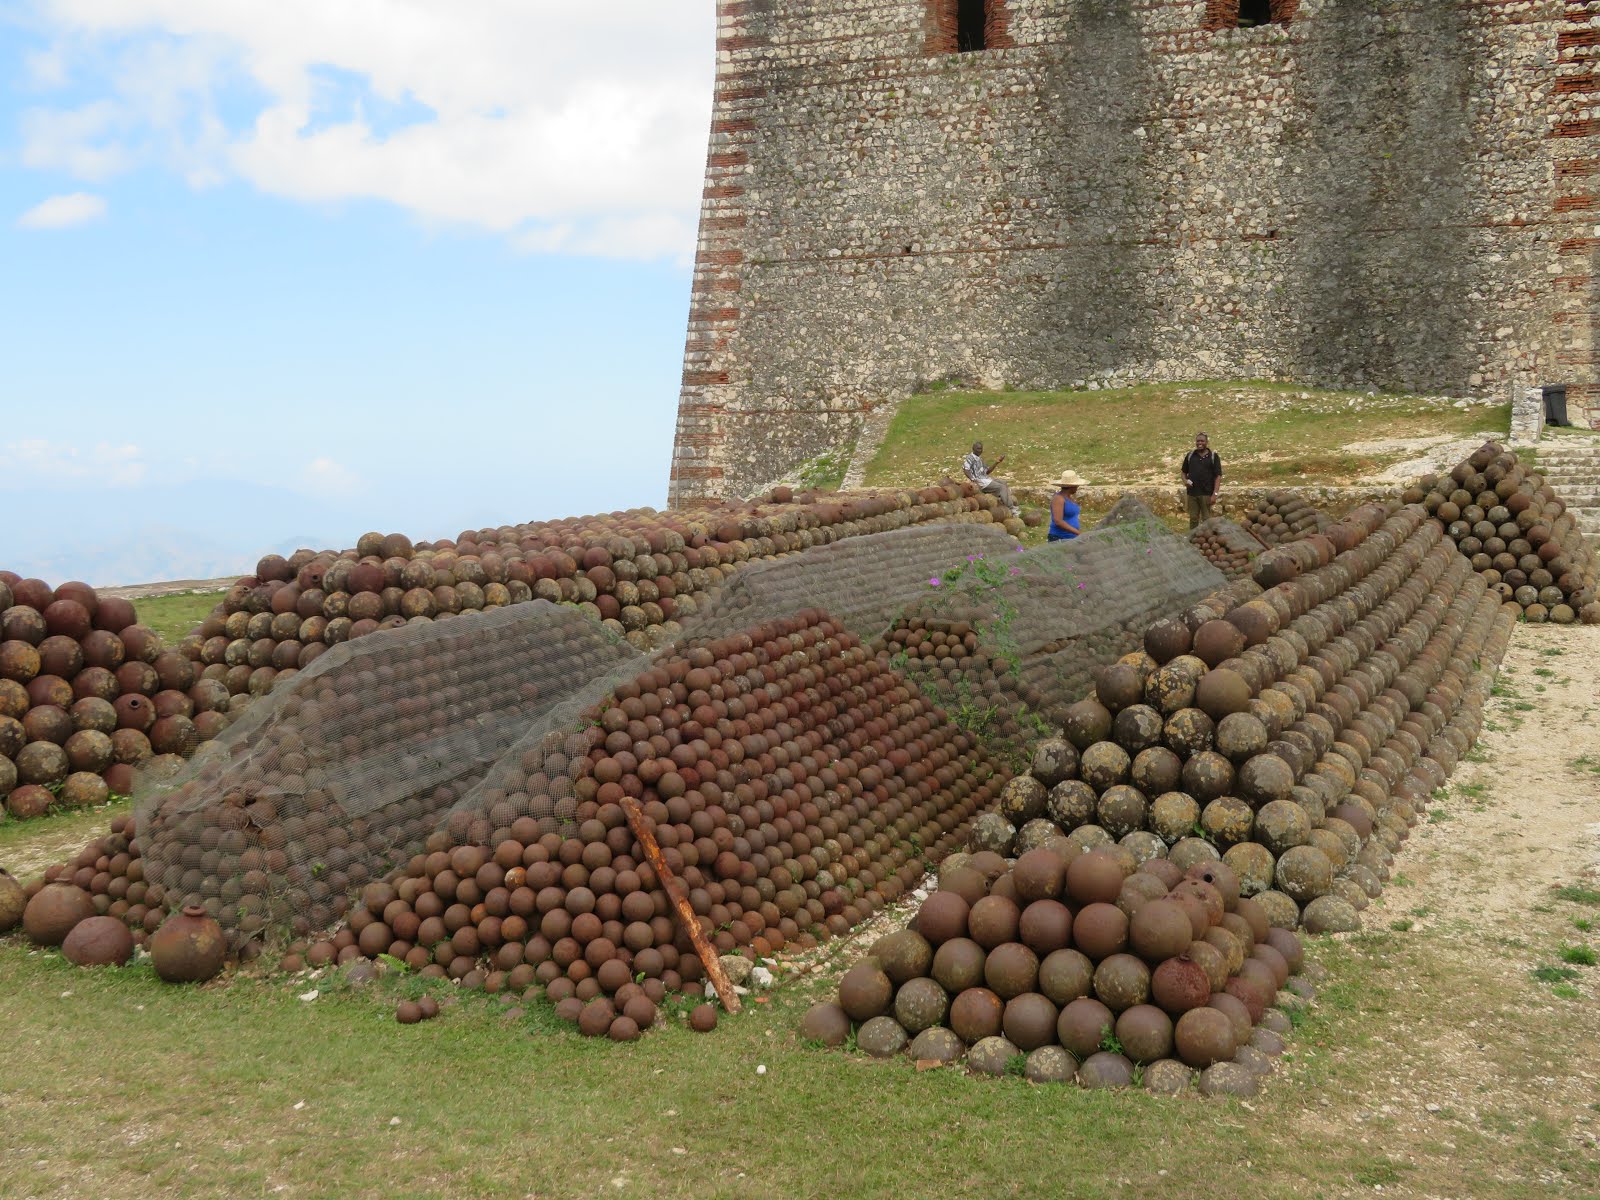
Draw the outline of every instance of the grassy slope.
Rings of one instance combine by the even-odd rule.
[[[1095,483],[1170,481],[1196,430],[1206,429],[1227,467],[1230,483],[1338,482],[1368,475],[1410,455],[1351,451],[1350,443],[1441,435],[1504,435],[1510,413],[1505,406],[1476,406],[1463,411],[1434,398],[1316,391],[1278,384],[1202,383],[1147,386],[1113,391],[985,393],[943,392],[915,396],[902,404],[865,477],[870,486],[918,485],[959,470],[960,457],[975,439],[984,441],[988,456],[1007,455],[1001,474],[1024,486],[1038,486],[1069,466]]]
[[[160,634],[167,644],[175,644],[209,614],[221,597],[220,593],[188,593],[137,600],[135,604],[140,621]]]

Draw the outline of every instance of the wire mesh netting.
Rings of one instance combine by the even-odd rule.
[[[140,782],[136,801],[149,909],[200,903],[240,942],[273,927],[304,933],[325,927],[345,911],[348,892],[381,875],[417,849],[442,816],[526,730],[579,687],[622,662],[637,670],[645,656],[574,609],[537,601],[440,623],[423,622],[335,647],[249,711],[170,779]]]
[[[925,692],[1002,753],[1023,753],[1039,735],[1059,726],[1066,707],[1089,689],[1092,669],[1139,648],[1145,627],[1156,617],[1179,610],[1225,585],[1226,580],[1199,552],[1141,505],[1143,516],[1124,504],[1117,524],[1103,525],[1079,538],[990,557],[973,555],[926,583],[919,598],[885,635],[885,646]]]
[[[882,633],[938,572],[971,556],[998,556],[1017,549],[1017,541],[996,524],[938,523],[857,537],[782,559],[749,566],[733,578],[695,617],[683,621],[683,639],[691,640],[722,636],[736,629],[784,617],[810,605],[821,607],[855,635],[868,639]]]
[[[234,942],[325,930],[346,913],[364,884],[451,848],[515,844],[637,858],[632,832],[598,796],[614,761],[683,762],[690,812],[658,788],[658,801],[672,808],[666,842],[694,845],[689,865],[735,850],[746,863],[750,809],[777,795],[791,811],[842,785],[799,735],[866,755],[851,771],[884,769],[833,712],[904,689],[904,704],[923,705],[907,737],[938,740],[962,803],[919,818],[922,851],[946,842],[995,791],[990,782],[1058,725],[1063,708],[1089,688],[1091,668],[1137,648],[1145,624],[1222,586],[1214,567],[1146,510],[1123,504],[1118,521],[1073,541],[1026,550],[997,527],[957,522],[869,534],[746,568],[698,613],[675,645],[652,658],[576,607],[537,601],[441,622],[420,622],[336,646],[255,705],[173,779],[142,782],[137,799],[149,912],[199,902],[221,920]],[[860,901],[873,886],[828,869],[827,854],[789,837],[780,865],[797,882],[835,879],[846,902]],[[694,686],[693,665],[708,654],[725,661],[755,636],[756,664],[712,690]],[[859,822],[911,821],[906,812],[886,817],[858,792]],[[792,935],[795,914],[766,912],[764,929]],[[761,759],[754,774],[738,765],[747,751]],[[902,762],[910,786],[927,773]],[[718,789],[739,789],[721,808]],[[653,945],[677,936],[657,927]],[[740,820],[703,828],[738,810]]]

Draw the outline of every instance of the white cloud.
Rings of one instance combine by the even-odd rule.
[[[20,215],[16,222],[17,228],[37,230],[60,230],[102,219],[107,211],[107,202],[103,197],[82,191],[50,197]]]
[[[55,39],[48,51],[68,78],[75,55],[110,56],[106,93],[77,108],[34,108],[22,120],[24,162],[94,179],[154,161],[200,186],[237,176],[270,193],[305,201],[385,199],[431,222],[457,223],[507,235],[523,250],[640,257],[691,254],[711,92],[714,23],[711,0],[609,0],[604,5],[556,4],[548,0],[344,0],[36,0]]]
[[[331,497],[351,495],[363,489],[364,481],[356,472],[329,457],[321,456],[311,460],[301,471],[299,480],[301,490],[316,496]]]
[[[35,438],[8,441],[3,447],[3,458],[8,468],[0,477],[7,489],[26,490],[40,485],[58,487],[65,482],[83,482],[93,486],[132,487],[144,482],[148,471],[143,451],[138,445],[101,442],[89,447],[82,447]]]

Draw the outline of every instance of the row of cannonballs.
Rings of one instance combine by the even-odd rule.
[[[104,803],[112,794],[131,794],[136,767],[159,774],[170,772],[203,741],[216,736],[229,722],[227,691],[202,677],[188,657],[165,647],[157,634],[138,622],[133,605],[125,599],[101,596],[89,585],[71,581],[54,588],[43,581],[0,570],[0,810],[14,818],[38,817],[56,804],[75,809]]]
[[[1496,442],[1487,443],[1446,475],[1427,476],[1405,493],[1406,502],[1421,503],[1504,601],[1516,604],[1529,622],[1600,624],[1600,575],[1595,554],[1555,491]]]
[[[647,509],[463,532],[457,539],[414,543],[406,535],[365,533],[353,549],[265,556],[252,574],[237,581],[181,648],[205,678],[218,680],[231,694],[264,695],[278,679],[308,666],[335,644],[412,622],[450,619],[461,614],[539,599],[576,605],[583,613],[643,650],[671,642],[682,632],[681,622],[745,563],[780,557],[840,540],[935,521],[973,521],[1016,526],[993,497],[979,493],[970,484],[951,484],[918,490],[796,494],[784,487],[753,503],[724,502],[687,511],[659,512]]]
[[[1392,858],[1428,799],[1476,737],[1491,674],[1477,668],[1502,654],[1511,619],[1439,528],[1414,507],[1359,510],[1329,538],[1318,535],[1264,555],[1255,576],[1148,630],[1145,649],[1102,671],[1094,694],[1069,710],[1062,737],[1041,745],[1032,772],[1009,783],[997,811],[974,822],[974,845],[1006,854],[1026,851],[1064,833],[1085,849],[1116,842],[1141,859],[1168,858],[1181,869],[1221,859],[1277,926],[1324,931],[1357,928],[1360,912],[1388,878]]]
[[[940,868],[938,888],[923,903],[907,928],[881,937],[841,980],[836,999],[812,1007],[801,1020],[800,1036],[833,1047],[849,1041],[874,1058],[905,1056],[924,1064],[964,1063],[975,1074],[1020,1074],[1037,1083],[1077,1083],[1091,1089],[1139,1084],[1152,1091],[1252,1094],[1283,1048],[1289,1019],[1274,1006],[1286,986],[1308,1000],[1315,990],[1297,974],[1303,963],[1302,945],[1293,933],[1271,926],[1262,907],[1239,894],[1238,881],[1223,863],[1202,863],[1185,872],[1166,859],[1139,861],[1125,846],[1087,850],[1059,835],[1008,863],[994,852],[954,855]]]

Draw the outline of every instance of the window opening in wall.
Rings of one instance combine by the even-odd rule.
[[[1272,23],[1273,16],[1271,0],[1241,0],[1239,7],[1238,26],[1243,27],[1252,27]]]
[[[987,0],[958,0],[958,15],[957,48],[962,52],[983,50],[986,46]]]

